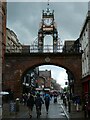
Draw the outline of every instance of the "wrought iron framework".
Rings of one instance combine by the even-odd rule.
[[[43,52],[41,51],[40,50],[38,46],[39,45],[33,45],[35,44],[28,46],[27,45],[27,49],[25,46],[25,49],[22,48],[19,50],[11,47],[11,48],[7,46],[6,49],[6,53],[23,53],[21,54],[25,53],[23,54],[28,53],[28,54],[33,53],[81,53],[82,51],[80,48],[80,46],[76,45],[75,46],[69,45],[68,48],[62,45],[57,45],[56,49],[53,50],[53,45],[44,45],[43,48]]]

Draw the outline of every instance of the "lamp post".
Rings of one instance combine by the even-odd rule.
[[[68,102],[68,110],[70,114],[71,110],[71,88],[70,83],[70,79],[68,79],[68,82],[65,82],[65,85],[68,85],[69,89]],[[67,90],[67,92],[68,92],[68,91]]]
[[[69,79],[69,114],[71,111],[71,103],[72,91],[72,86],[73,80],[71,79]]]
[[[68,80],[69,84],[69,95],[68,106],[68,110],[70,114],[71,111],[71,91],[70,80]]]

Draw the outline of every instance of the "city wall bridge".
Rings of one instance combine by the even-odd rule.
[[[72,41],[66,41],[64,46],[62,48],[60,41],[61,43],[61,41],[58,36],[58,32],[55,20],[54,11],[49,9],[49,5],[48,3],[47,9],[42,11],[42,17],[40,23],[40,27],[39,27],[37,40],[35,44],[35,46],[25,46],[24,44],[24,49],[22,49],[21,53],[17,52],[17,49],[15,53],[15,48],[9,52],[5,54],[5,62],[3,66],[3,90],[8,89],[12,89],[10,90],[14,91],[16,97],[19,97],[22,92],[22,81],[21,83],[22,78],[26,72],[30,69],[32,69],[41,65],[55,65],[64,68],[72,73],[74,77],[74,88],[75,94],[81,95],[82,90],[81,89],[81,76],[82,64],[81,60],[82,54],[79,50],[80,50],[80,46],[79,39],[78,39],[72,43]],[[49,46],[50,40],[50,39],[45,40],[46,36],[51,36],[52,40],[52,46]],[[8,50],[6,45],[6,51],[9,51],[9,49]],[[9,46],[9,48],[13,48],[12,46]],[[47,47],[44,45],[48,44]],[[68,45],[71,44],[71,46]],[[62,79],[61,77],[60,79]]]
[[[3,86],[2,86],[4,90],[7,89],[12,89],[10,90],[14,91],[16,97],[19,97],[21,95],[22,91],[22,81],[21,83],[22,78],[26,72],[30,69],[32,69],[41,65],[54,65],[65,68],[65,69],[70,71],[73,74],[74,78],[74,90],[75,94],[81,95],[82,89],[81,84],[81,80],[82,68],[81,57],[82,53],[80,52],[68,52],[70,53],[64,52],[33,52],[25,53],[25,51],[21,53],[6,53],[5,56],[5,64],[3,66]],[[62,79],[61,77],[60,80]]]

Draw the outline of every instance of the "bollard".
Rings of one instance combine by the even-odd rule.
[[[17,98],[16,101],[16,115],[19,111],[19,98]]]
[[[9,108],[10,114],[17,112],[16,111],[16,103],[14,101],[10,101]]]

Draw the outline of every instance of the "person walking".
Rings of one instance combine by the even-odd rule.
[[[67,107],[67,99],[66,94],[63,99],[65,107]]]
[[[47,113],[48,114],[49,107],[50,103],[50,96],[47,92],[45,95],[44,101],[45,99],[45,105]]]
[[[29,109],[29,114],[30,118],[32,118],[32,114],[34,103],[35,102],[34,99],[33,94],[31,92],[28,97],[27,103],[28,111]]]
[[[40,96],[39,92],[38,94],[37,92],[37,97],[35,99],[36,110],[37,114],[37,119],[38,117],[38,113],[40,117],[41,113],[42,104],[44,104],[44,102]]]
[[[54,94],[54,103],[57,103],[57,94]]]
[[[23,96],[23,104],[26,105],[28,96],[27,97],[27,93],[23,94],[22,98]]]
[[[80,97],[78,96],[76,96],[76,101],[75,99],[76,103],[76,111],[78,112],[79,111],[80,103]]]

